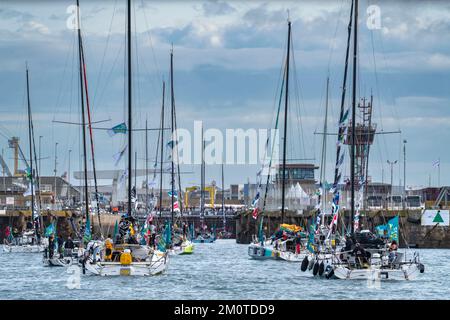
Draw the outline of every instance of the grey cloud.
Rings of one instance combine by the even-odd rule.
[[[16,10],[15,9],[3,8],[4,9],[0,9],[0,18],[3,19],[14,19],[17,21],[22,22],[27,21],[33,18],[35,16],[29,13]]]
[[[224,15],[232,13],[236,11],[236,9],[228,3],[226,2],[215,0],[211,0],[204,2],[202,5],[203,13],[204,11],[205,16]]]

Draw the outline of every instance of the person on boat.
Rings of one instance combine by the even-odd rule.
[[[301,246],[301,239],[299,231],[296,235],[295,240],[295,252],[296,254],[300,254]]]
[[[183,236],[186,237],[187,235],[187,224],[184,222],[183,221],[182,228]]]
[[[392,263],[394,262],[397,256],[397,252],[398,248],[397,242],[394,240],[393,240],[390,245],[388,251],[389,249],[389,262]]]
[[[52,259],[54,254],[55,241],[54,236],[53,234],[49,236],[48,247],[48,255],[50,259]]]
[[[72,254],[72,252],[75,246],[73,241],[70,235],[69,235],[67,239],[64,244],[64,255],[67,256],[71,256]]]
[[[34,224],[34,229],[37,230],[36,235],[37,244],[39,245],[41,242],[41,235],[39,231],[38,231],[40,228],[39,217],[37,217],[34,219],[33,226]]]
[[[64,252],[64,240],[62,236],[60,234],[57,238],[58,253],[62,256],[63,256]]]
[[[154,247],[155,245],[156,229],[157,229],[156,227],[153,223],[153,221],[150,221],[149,225],[150,237],[150,246]]]
[[[354,244],[352,239],[350,235],[348,235],[350,234],[346,235],[345,240],[345,244],[344,251],[352,251],[353,247],[353,243]]]
[[[368,267],[368,254],[364,248],[358,243],[356,243],[355,248],[353,251],[353,253],[355,256],[357,265],[364,268]]]
[[[113,239],[112,241],[111,236],[110,233],[105,241],[105,261],[110,261],[112,260],[113,244]]]
[[[14,228],[12,232],[13,240],[13,241],[17,246],[19,243],[19,232],[17,228]]]

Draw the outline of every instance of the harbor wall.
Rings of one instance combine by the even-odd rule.
[[[66,239],[69,235],[74,235],[74,229],[72,224],[79,230],[80,225],[84,223],[84,216],[78,212],[69,210],[61,211],[52,211],[48,210],[41,213],[44,226],[47,226],[54,221],[56,221],[57,234]],[[0,210],[0,242],[3,243],[6,226],[11,226],[20,232],[26,229],[27,222],[31,221],[31,210]],[[100,224],[97,215],[90,215],[90,219],[94,234],[98,234],[99,226],[100,225],[104,236],[114,233],[115,223],[120,221],[120,215],[116,214],[104,214],[100,216]],[[222,216],[204,216],[203,221],[210,229],[214,226],[218,229],[222,230],[224,225]],[[236,232],[236,225],[234,217],[227,217],[226,222],[226,230],[230,232],[233,239]],[[188,216],[183,216],[183,220],[190,224],[194,223],[195,227],[201,226],[202,220],[199,216]],[[163,224],[166,220],[170,220],[170,216],[165,216],[161,217],[155,216],[155,220],[157,224]]]
[[[373,230],[375,226],[388,223],[386,222],[397,215],[399,216],[399,241],[400,247],[410,246],[410,247],[439,249],[450,248],[450,232],[449,227],[441,226],[437,225],[433,226],[421,226],[421,219],[422,211],[417,211],[403,210],[399,212],[387,211],[378,211],[362,212],[360,220],[363,229]],[[257,234],[260,221],[260,216],[257,221],[252,217],[252,213],[249,210],[238,215],[236,219],[236,243],[248,244],[252,241],[252,236]],[[295,212],[286,212],[284,223],[292,224],[296,224],[305,228],[313,221],[314,212],[303,212],[303,214],[298,214]],[[264,232],[267,238],[272,235],[281,222],[281,212],[266,212],[264,215]],[[349,219],[349,212],[345,211],[340,214],[341,218],[339,225],[339,232],[342,232],[342,224],[348,225]]]

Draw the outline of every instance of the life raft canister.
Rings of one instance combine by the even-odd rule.
[[[121,253],[120,258],[120,264],[123,265],[130,265],[132,261],[131,251],[129,249],[125,249],[123,253]]]
[[[308,258],[309,257],[305,256],[301,264],[301,271],[304,272],[307,270],[308,266],[309,263]]]

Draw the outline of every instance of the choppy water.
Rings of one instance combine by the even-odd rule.
[[[12,254],[0,253],[0,299],[99,299],[103,300],[120,299],[396,299],[450,299],[450,250],[420,250],[421,259],[425,266],[425,273],[415,281],[394,281],[382,282],[380,288],[369,288],[366,281],[352,281],[330,280],[308,277],[300,271],[300,265],[281,261],[258,261],[247,258],[247,245],[237,245],[234,240],[219,240],[213,244],[196,244],[194,255],[172,257],[168,271],[165,275],[144,278],[140,277],[132,278],[124,277],[110,278],[80,275],[80,289],[70,289],[66,286],[70,276],[64,268],[51,268],[42,266],[40,254]]]

